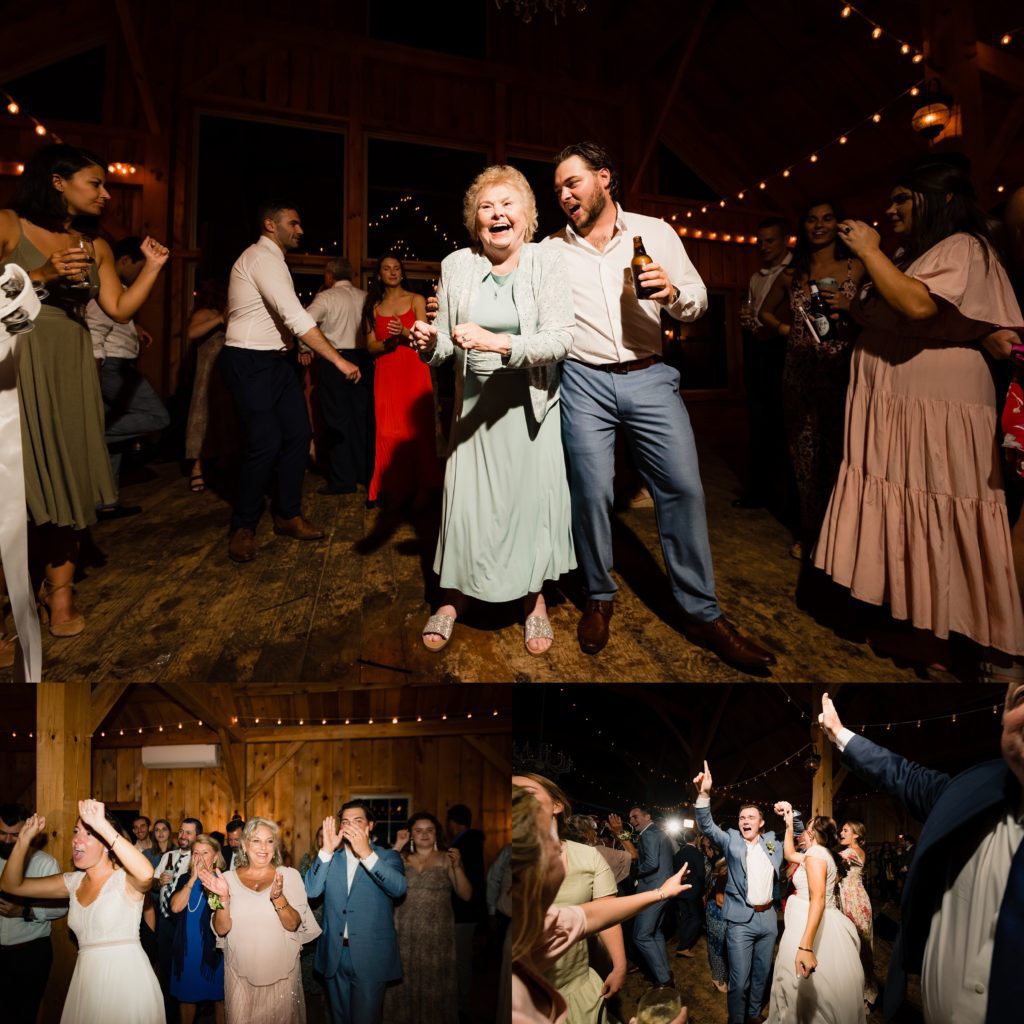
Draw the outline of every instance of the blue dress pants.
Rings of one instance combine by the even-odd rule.
[[[663,901],[646,908],[635,916],[633,928],[633,943],[642,957],[656,985],[672,984],[673,979],[668,960],[665,941],[661,932],[661,928],[667,904]]]
[[[563,363],[561,393],[563,442],[568,460],[576,553],[590,599],[612,601],[618,588],[611,575],[613,560],[611,529],[616,429],[621,426],[638,468],[654,500],[657,523],[672,593],[685,614],[692,620],[709,623],[722,615],[716,596],[702,485],[691,424],[679,393],[679,373],[663,362],[628,374],[616,374],[569,360]]]
[[[728,997],[729,1024],[742,1024],[760,1014],[772,965],[773,952],[778,932],[777,916],[773,906],[763,911],[756,912],[750,921],[742,924],[729,921],[726,933],[726,946],[728,954]]]
[[[337,973],[324,979],[331,1024],[381,1024],[384,995],[386,984],[383,980],[359,978],[354,970],[349,947],[343,945]]]
[[[285,519],[301,514],[302,487],[312,434],[302,388],[291,361],[279,352],[251,350],[225,345],[219,358],[222,375],[233,396],[245,429],[246,445],[231,522],[231,529],[246,528],[254,530],[264,507],[264,497],[277,461],[277,483],[274,512]]]

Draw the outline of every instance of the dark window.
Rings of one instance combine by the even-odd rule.
[[[462,202],[465,191],[475,177],[486,165],[485,154],[371,138],[368,145],[368,256],[374,260],[392,251],[403,260],[438,261],[453,251],[466,246],[469,241],[462,219]]]
[[[103,100],[105,81],[105,47],[99,47],[67,58],[59,62],[3,83],[3,87],[20,106],[24,114],[30,114],[45,124],[48,119],[99,124],[103,122]],[[105,159],[116,160],[124,158],[124,154],[103,154]]]
[[[660,194],[685,198],[717,200],[720,196],[710,186],[663,143],[659,143],[657,155],[658,175],[658,190]]]
[[[258,237],[257,208],[266,199],[294,202],[305,232],[297,252],[318,255],[340,255],[344,250],[344,176],[345,138],[342,134],[263,122],[203,115],[200,121],[198,153],[196,243],[203,253],[197,280],[216,278],[225,280],[239,254]]]

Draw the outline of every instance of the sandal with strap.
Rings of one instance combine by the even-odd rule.
[[[71,582],[52,587],[45,579],[38,594],[38,604],[41,622],[49,625],[49,631],[52,636],[60,638],[67,638],[77,636],[85,630],[85,617],[80,612],[68,620],[57,624],[53,624],[50,608],[47,599],[59,590],[70,588],[74,593],[74,586]]]
[[[541,656],[550,650],[554,637],[553,631],[547,615],[532,615],[526,618],[524,625],[524,642],[527,652],[534,656]],[[546,646],[539,650],[531,648],[530,641],[544,639],[550,641]]]
[[[422,642],[427,649],[433,652],[437,652],[443,649],[450,640],[456,616],[445,614],[434,614],[429,617],[422,631]],[[433,639],[430,635],[442,637],[440,641]]]
[[[205,481],[202,473],[198,473],[190,476],[189,481],[190,490],[194,493],[201,493],[205,491]]]

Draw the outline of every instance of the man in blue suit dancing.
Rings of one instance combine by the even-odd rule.
[[[1024,678],[1009,683],[1002,715],[1002,758],[983,762],[953,777],[912,762],[843,727],[829,694],[823,694],[819,721],[826,735],[840,750],[843,763],[871,785],[900,801],[913,817],[924,823],[908,871],[901,899],[899,933],[893,948],[883,1002],[885,1020],[894,1020],[906,999],[908,974],[918,974],[925,1024],[992,1024],[1020,1020],[1024,1003],[1024,973],[1021,969],[1024,930]]]
[[[728,925],[726,935],[729,974],[727,1002],[730,1024],[743,1024],[760,1018],[778,930],[778,921],[773,902],[774,888],[783,860],[783,840],[771,832],[764,832],[764,818],[758,806],[746,805],[740,808],[737,829],[723,830],[715,824],[710,809],[712,777],[706,760],[703,771],[692,780],[699,789],[695,807],[699,827],[725,854],[728,872],[724,897],[723,916]],[[794,832],[797,836],[804,830],[798,811],[794,811]]]
[[[339,812],[340,832],[333,815],[323,821],[323,846],[304,880],[308,897],[324,896],[324,929],[316,951],[315,968],[324,977],[332,1024],[380,1024],[384,993],[387,982],[401,978],[402,971],[393,921],[393,901],[405,895],[407,886],[402,859],[397,852],[377,846],[369,841],[374,822],[370,805],[358,800],[345,803]]]
[[[667,835],[654,823],[648,807],[635,806],[630,810],[629,821],[638,837],[636,843],[638,854],[636,891],[640,893],[658,889],[663,879],[673,873],[673,846]],[[633,943],[644,959],[656,987],[667,987],[674,984],[661,927],[667,904],[661,902],[645,909],[635,916],[633,928]]]

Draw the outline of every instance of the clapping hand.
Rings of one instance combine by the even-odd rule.
[[[413,325],[412,330],[412,340],[417,351],[424,353],[431,353],[436,346],[437,338],[437,330],[430,323],[420,320],[416,320]]]
[[[229,897],[229,891],[228,884],[220,869],[216,869],[214,873],[204,869],[199,871],[198,876],[204,888],[208,891],[216,894],[225,899]]]
[[[693,780],[698,789],[698,796],[703,797],[709,797],[712,790],[712,779],[708,763],[705,759],[703,763],[704,766],[703,771],[698,773]]]
[[[269,891],[269,897],[272,903],[282,895],[284,882],[284,875],[279,869],[275,874],[274,880]]]
[[[832,701],[827,693],[822,694],[822,711],[818,717],[818,721],[830,741],[836,744],[838,733],[843,727]]]
[[[339,848],[343,840],[342,835],[339,833],[336,820],[332,815],[324,819],[322,826],[323,831],[322,846],[323,853],[332,854]]]

